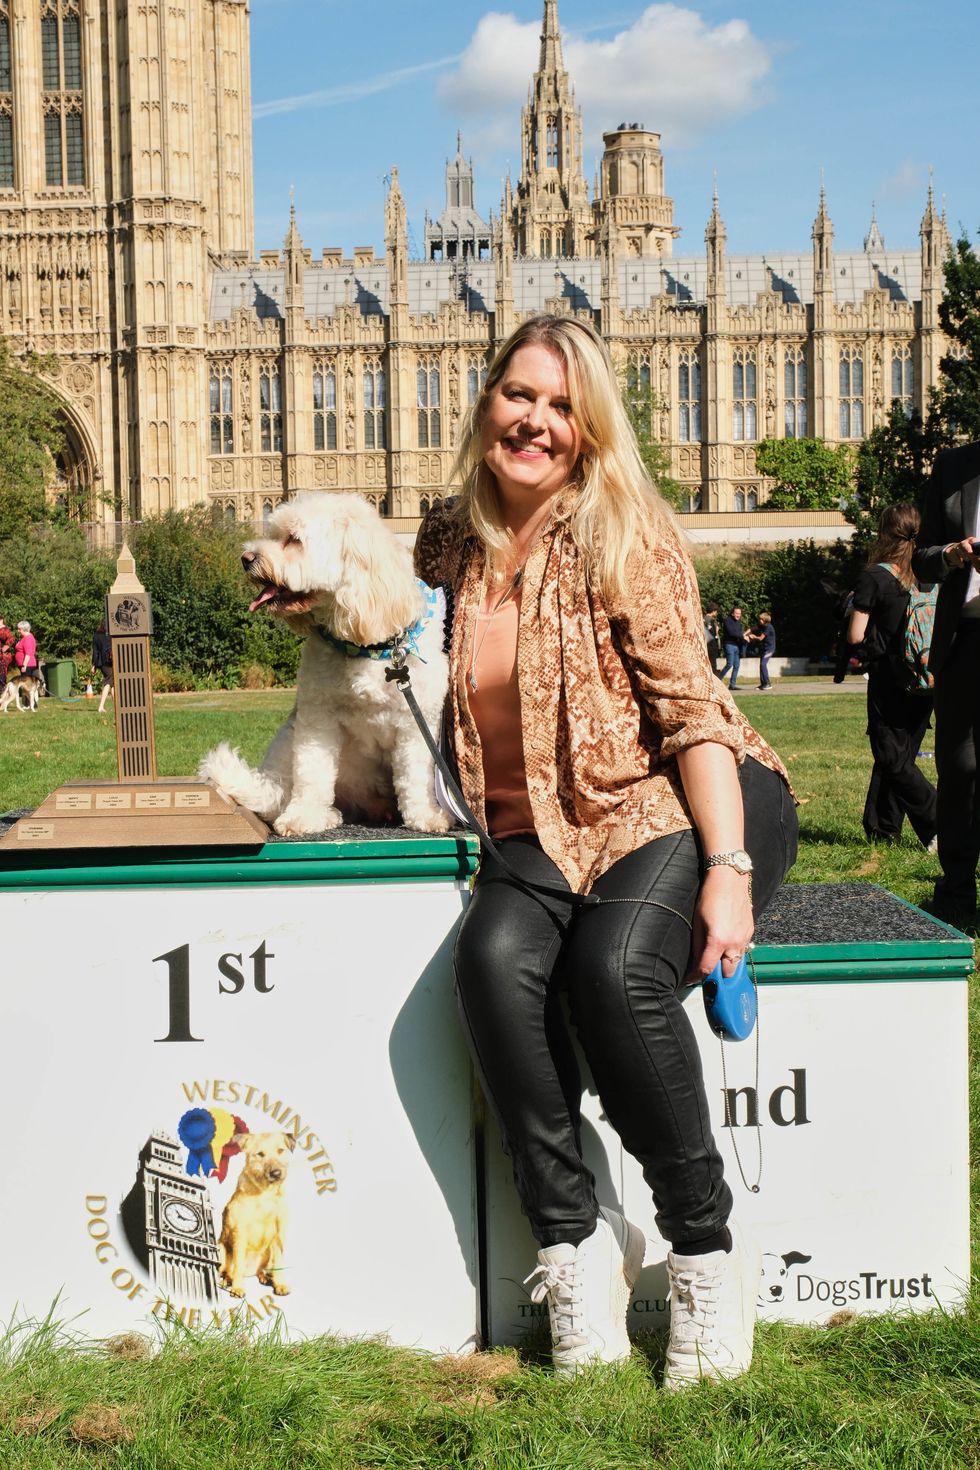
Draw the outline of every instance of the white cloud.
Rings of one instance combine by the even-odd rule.
[[[672,4],[654,4],[629,27],[605,40],[571,32],[562,37],[563,54],[590,137],[623,121],[636,121],[662,134],[671,145],[691,141],[716,126],[763,104],[773,48],[753,34],[746,20],[736,19],[712,26],[697,11]],[[491,11],[482,17],[455,70],[440,79],[439,90],[447,111],[473,121],[483,135],[514,136],[514,108],[526,99],[528,83],[539,62],[540,22],[519,23],[513,15]]]
[[[925,194],[927,171],[926,166],[907,157],[896,171],[882,180],[877,191],[878,197],[884,200],[900,200]]]

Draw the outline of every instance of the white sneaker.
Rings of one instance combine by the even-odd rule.
[[[689,1257],[668,1253],[667,1262],[671,1316],[664,1385],[667,1389],[678,1389],[703,1381],[716,1381],[738,1377],[750,1367],[758,1288],[761,1275],[761,1255],[758,1249],[746,1244],[736,1226],[732,1226],[733,1250]]]
[[[594,1233],[577,1247],[564,1243],[540,1249],[537,1266],[526,1279],[525,1285],[540,1276],[531,1293],[532,1302],[548,1301],[554,1365],[559,1376],[572,1377],[580,1367],[592,1363],[613,1363],[626,1360],[631,1355],[626,1320],[630,1291],[642,1267],[645,1245],[643,1233],[617,1213],[602,1206]]]

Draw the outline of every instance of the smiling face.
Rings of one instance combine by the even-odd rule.
[[[482,428],[482,449],[485,464],[496,479],[503,510],[522,514],[547,502],[570,481],[581,451],[581,435],[572,413],[565,365],[560,356],[540,343],[528,343],[513,354],[499,383],[490,395]]]

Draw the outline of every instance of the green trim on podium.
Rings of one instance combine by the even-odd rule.
[[[479,848],[476,838],[465,831],[446,836],[396,836],[383,840],[288,841],[267,843],[254,852],[231,854],[228,849],[184,850],[177,857],[173,848],[132,850],[132,861],[120,860],[119,849],[109,864],[104,852],[51,851],[47,853],[6,851],[0,862],[0,890],[146,887],[218,887],[288,883],[407,882],[432,879],[467,880],[475,873]]]

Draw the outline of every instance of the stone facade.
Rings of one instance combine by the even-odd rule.
[[[385,212],[385,252],[325,250],[316,261],[301,239],[294,209],[281,251],[253,253],[247,0],[151,0],[121,7],[104,0],[0,0],[0,327],[17,350],[51,353],[69,435],[59,474],[82,518],[111,522],[210,499],[229,518],[260,522],[283,496],[301,489],[358,489],[391,517],[414,518],[445,491],[461,419],[478,390],[492,352],[524,315],[542,310],[580,314],[602,330],[627,381],[652,387],[656,425],[694,512],[748,512],[766,498],[754,457],[758,439],[787,434],[853,442],[885,418],[896,396],[908,409],[924,407],[946,345],[937,318],[948,233],[929,192],[916,249],[886,249],[875,220],[860,251],[835,252],[831,220],[822,193],[808,250],[781,256],[730,256],[716,197],[700,253],[679,255],[659,136],[632,122],[609,133],[592,198],[582,172],[582,121],[562,58],[556,0],[545,0],[539,63],[521,119],[522,172],[487,225],[474,210],[472,170],[460,146],[447,169],[447,211],[426,228],[425,259],[410,259],[405,205],[393,167]]]

